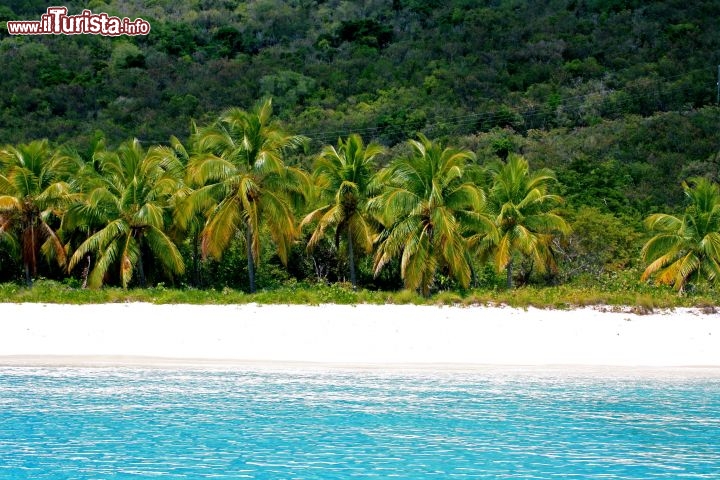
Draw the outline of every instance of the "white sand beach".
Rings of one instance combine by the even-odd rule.
[[[212,306],[131,303],[94,305],[0,304],[0,365],[58,364],[83,365],[131,364],[288,363],[339,365],[369,367],[396,366],[446,368],[485,366],[694,367],[720,370],[720,314],[705,314],[688,308],[645,315],[587,308],[568,311],[498,307],[446,307],[400,305],[314,306],[254,305]]]

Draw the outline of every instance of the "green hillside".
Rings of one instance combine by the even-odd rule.
[[[523,133],[531,129],[578,128],[631,115],[649,116],[662,111],[685,111],[713,104],[720,39],[715,23],[720,2],[552,1],[306,1],[159,0],[130,2],[68,2],[71,14],[84,8],[151,21],[153,31],[147,36],[111,38],[87,35],[77,36],[3,37],[0,48],[3,73],[1,136],[9,142],[48,137],[61,142],[86,138],[100,129],[115,143],[133,135],[149,141],[166,141],[171,134],[186,136],[190,119],[207,120],[228,106],[250,107],[260,97],[273,96],[278,115],[294,130],[309,135],[320,143],[335,142],[338,133],[356,132],[392,145],[419,131],[435,136],[464,135],[506,126]],[[11,0],[0,12],[0,19],[39,19],[46,2]]]
[[[470,177],[489,194],[491,182],[485,166],[518,153],[528,160],[532,171],[549,168],[557,180],[549,189],[563,199],[558,208],[574,232],[553,244],[555,269],[551,275],[526,262],[514,271],[519,283],[596,282],[600,272],[637,278],[645,266],[640,249],[652,233],[642,223],[648,215],[659,212],[682,212],[689,203],[681,182],[697,176],[719,181],[720,109],[716,104],[720,33],[715,24],[720,1],[673,1],[645,2],[629,0],[468,1],[408,0],[376,1],[186,0],[66,1],[70,15],[89,7],[94,12],[148,20],[153,28],[148,36],[11,36],[0,26],[0,70],[3,74],[0,96],[0,145],[16,146],[47,138],[51,149],[71,153],[83,164],[100,150],[117,151],[135,137],[144,150],[170,145],[173,136],[190,149],[196,143],[193,127],[206,128],[233,106],[249,111],[262,99],[272,98],[274,116],[286,132],[308,137],[284,162],[312,174],[316,156],[325,147],[354,133],[385,148],[374,168],[388,166],[411,151],[407,141],[422,136],[471,153]],[[335,239],[310,258],[305,249],[306,239],[292,245],[286,271],[273,247],[260,251],[259,286],[317,277],[317,259],[327,263],[328,279],[344,279],[344,246]],[[228,244],[223,260],[203,262],[207,283],[244,287],[245,247],[242,238]],[[373,251],[357,253],[360,284],[373,288],[396,288],[402,285],[398,264],[391,262],[373,278]],[[38,20],[48,4],[34,0],[8,0],[0,8],[0,20]],[[17,239],[0,245],[0,280],[19,279],[22,273]],[[502,285],[502,276],[475,257],[473,284]],[[80,233],[61,230],[62,215],[58,210],[53,220],[69,253],[81,243]],[[186,259],[199,256],[188,236],[174,233]],[[456,288],[451,271],[440,261],[441,280],[433,289]],[[43,277],[64,278],[65,274],[44,260],[39,265]],[[153,281],[163,280],[162,268],[150,261],[148,276]],[[292,206],[299,222],[312,208],[311,204]],[[175,283],[194,283],[187,274],[170,276]]]

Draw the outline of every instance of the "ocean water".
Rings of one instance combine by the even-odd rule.
[[[720,479],[720,378],[643,377],[521,372],[412,373],[367,371],[319,371],[98,368],[52,368],[0,367],[0,479],[368,479],[685,479]]]

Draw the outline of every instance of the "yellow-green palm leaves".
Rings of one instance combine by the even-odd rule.
[[[9,146],[0,150],[0,239],[7,235],[12,235],[20,248],[25,271],[26,283],[30,283],[37,270],[38,256],[42,246],[52,251],[59,264],[64,267],[66,259],[64,247],[50,223],[51,216],[58,218],[62,215],[62,209],[69,197],[71,190],[68,181],[77,168],[77,163],[70,157],[57,153],[50,148],[47,140],[33,142],[15,147]]]
[[[674,286],[677,290],[682,291],[693,273],[715,283],[720,277],[720,191],[717,185],[703,178],[693,180],[691,184],[683,183],[683,188],[691,203],[680,217],[667,214],[653,214],[646,219],[646,224],[649,229],[658,233],[645,244],[641,253],[643,260],[650,263],[642,275],[643,282],[654,275],[657,282]]]
[[[336,248],[343,233],[347,239],[350,276],[353,287],[357,284],[355,269],[354,247],[358,246],[368,254],[372,249],[374,230],[366,213],[366,206],[369,187],[374,173],[374,159],[385,151],[380,145],[371,143],[366,148],[360,136],[355,134],[348,137],[346,141],[339,140],[337,148],[330,146],[323,149],[315,163],[315,175],[320,206],[311,212],[303,219],[301,226],[312,223],[316,225],[307,247],[312,249],[326,234],[328,229],[335,229]]]
[[[483,233],[470,239],[470,243],[478,249],[482,260],[492,257],[498,272],[506,268],[508,288],[512,288],[512,269],[514,256],[519,255],[532,258],[539,270],[544,271],[548,264],[552,264],[551,241],[554,235],[568,233],[569,227],[556,210],[562,199],[558,196],[548,192],[548,188],[556,181],[551,171],[546,169],[531,172],[527,160],[520,155],[509,155],[507,163],[499,162],[493,163],[487,168],[493,180],[488,196],[488,206],[491,214],[494,218],[495,230],[490,233]]]
[[[193,208],[206,213],[207,219],[202,235],[202,254],[219,258],[237,231],[244,231],[247,250],[250,290],[255,291],[254,269],[260,254],[260,230],[265,226],[277,248],[279,258],[286,264],[291,244],[298,235],[292,204],[293,196],[300,195],[307,182],[302,171],[285,166],[283,155],[286,150],[298,147],[305,141],[304,137],[286,134],[271,118],[272,110],[269,99],[250,112],[239,109],[231,109],[223,113],[215,125],[199,131],[196,141],[198,151],[207,153],[197,155],[189,165],[188,176],[192,184],[200,185],[191,196]]]
[[[84,241],[73,254],[69,263],[70,270],[87,254],[92,252],[98,255],[89,277],[89,284],[92,288],[101,286],[111,267],[118,266],[121,285],[126,288],[137,270],[141,284],[145,282],[142,257],[143,250],[147,249],[158,263],[169,272],[181,274],[184,270],[183,260],[175,244],[165,232],[171,223],[170,214],[171,199],[182,187],[180,180],[182,166],[171,149],[155,146],[145,151],[136,139],[123,144],[114,152],[107,151],[95,154],[99,176],[87,178],[83,200],[70,206],[64,219],[63,228],[70,230],[81,228],[86,225],[103,225],[100,229]]]
[[[369,209],[386,229],[380,235],[375,257],[375,271],[376,275],[393,257],[400,256],[401,276],[408,289],[420,289],[424,295],[428,295],[438,268],[443,267],[463,286],[468,286],[471,278],[471,267],[464,234],[478,222],[484,206],[484,194],[467,176],[468,161],[473,158],[472,152],[442,147],[419,134],[419,140],[410,140],[411,155],[396,160],[378,176],[378,184],[384,184],[383,192],[369,201]]]

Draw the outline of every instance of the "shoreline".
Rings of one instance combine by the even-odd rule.
[[[155,305],[143,303],[75,305],[26,303],[0,305],[0,366],[122,366],[227,368],[268,367],[438,371],[518,369],[562,371],[608,370],[684,372],[688,375],[720,376],[720,315],[684,308],[644,315],[587,308],[568,310],[521,309],[508,307],[463,307],[396,305]]]
[[[253,361],[218,359],[107,356],[0,356],[0,370],[71,369],[107,371],[127,370],[166,371],[245,372],[257,373],[338,374],[361,374],[385,376],[414,376],[475,375],[504,378],[530,377],[535,378],[566,378],[589,379],[597,378],[623,380],[633,379],[648,380],[685,380],[710,379],[720,381],[720,366],[687,366],[667,367],[568,365],[427,364],[359,364],[296,362]]]

